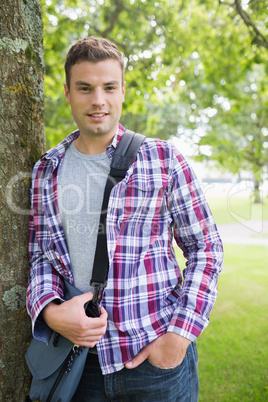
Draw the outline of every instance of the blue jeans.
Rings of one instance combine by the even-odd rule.
[[[97,402],[118,401],[141,402],[177,402],[194,402],[198,401],[199,387],[199,382],[197,368],[198,358],[196,344],[192,343],[188,347],[186,355],[183,361],[179,366],[169,369],[165,369],[155,366],[147,360],[135,369],[122,369],[121,371],[103,376],[100,369],[97,355],[89,354],[87,360],[83,375],[75,395],[72,402],[87,402],[92,401]]]

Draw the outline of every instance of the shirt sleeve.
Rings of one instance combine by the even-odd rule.
[[[177,333],[187,338],[192,341],[196,339],[206,327],[209,322],[209,315],[217,297],[217,284],[219,275],[222,269],[223,259],[223,246],[213,217],[200,185],[193,171],[186,161],[178,151],[174,148],[174,161],[171,176],[171,190],[169,196],[169,205],[173,220],[174,237],[178,246],[182,249],[184,257],[187,259],[186,266],[183,272],[183,284],[178,305],[171,319],[168,331]]]
[[[31,210],[29,222],[29,264],[30,272],[27,289],[27,298],[26,302],[28,314],[30,315],[32,322],[32,332],[34,337],[48,343],[52,331],[43,320],[41,312],[47,304],[56,299],[63,300],[64,294],[64,285],[63,280],[50,263],[44,252],[43,252],[39,246],[36,235],[36,229],[39,230],[39,235],[44,236],[44,221],[45,217],[39,214],[35,224],[35,212],[32,199],[33,189],[36,184],[34,176],[35,169],[34,168],[33,177],[33,185],[30,192],[31,198]]]

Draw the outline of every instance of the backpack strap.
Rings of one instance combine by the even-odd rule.
[[[114,153],[113,158],[111,164],[110,176],[115,177],[113,178],[119,177],[124,178],[128,169],[131,165],[134,160],[139,149],[145,138],[144,135],[127,130],[123,135]]]
[[[95,289],[93,301],[92,301],[94,305],[99,304],[104,288],[106,287],[109,267],[106,232],[106,223],[107,211],[110,193],[113,187],[125,177],[127,171],[133,162],[145,137],[144,135],[127,130],[124,133],[114,153],[111,164],[109,176],[108,176],[105,188],[103,200],[99,226],[97,242],[92,273],[92,278],[90,283]]]

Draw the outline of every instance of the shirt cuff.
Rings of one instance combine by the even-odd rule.
[[[207,326],[209,324],[209,320],[202,317],[191,311],[183,309],[179,309],[178,313],[175,311],[169,325],[167,331],[176,333],[190,340],[190,341],[194,341],[203,331]]]
[[[64,300],[58,297],[60,296],[56,295],[51,295],[51,297],[46,299],[44,303],[42,303],[42,308],[35,316],[32,321],[32,333],[34,338],[38,340],[44,341],[47,345],[49,342],[50,338],[53,331],[46,323],[42,316],[42,311],[50,302],[54,301],[63,302]]]

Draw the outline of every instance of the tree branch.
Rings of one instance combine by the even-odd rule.
[[[234,3],[231,4],[221,0],[219,0],[219,4],[221,5],[225,5],[236,9],[237,13],[238,13],[248,28],[250,33],[253,38],[254,42],[259,46],[261,46],[267,49],[268,49],[268,38],[265,37],[260,31],[254,23],[250,17],[248,13],[246,13],[243,9],[241,5],[241,0],[234,0]]]
[[[117,24],[120,13],[126,8],[122,0],[116,0],[114,1],[116,5],[116,6],[113,12],[109,21],[109,25],[103,30],[98,29],[95,25],[91,25],[91,27],[99,36],[107,39],[111,41],[120,48],[120,46],[123,50],[124,54],[128,59],[129,57],[128,50],[124,44],[120,42],[113,38],[110,34],[116,25]]]
[[[219,1],[219,5],[225,5],[232,8],[235,6],[235,3],[230,3],[220,0]]]
[[[107,37],[108,34],[112,31],[116,24],[118,20],[120,14],[124,8],[124,4],[123,4],[122,0],[115,0],[116,7],[110,19],[110,22],[106,29],[103,31],[102,32],[102,37]]]
[[[256,43],[260,46],[262,46],[268,49],[268,39],[261,33],[253,22],[248,14],[242,9],[240,0],[235,0],[235,6],[238,13],[241,17],[249,29],[252,28],[255,35],[254,39]]]

